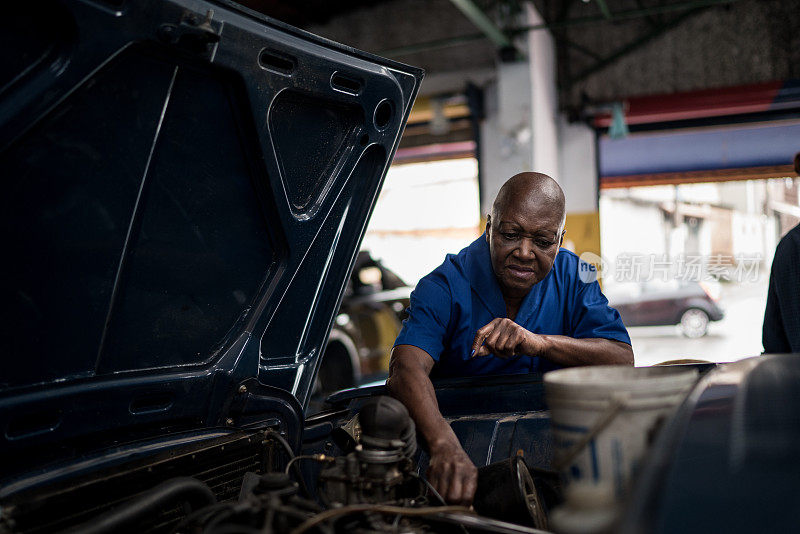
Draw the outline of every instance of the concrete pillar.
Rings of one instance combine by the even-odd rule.
[[[600,226],[598,206],[598,183],[595,131],[584,123],[569,123],[563,115],[559,121],[559,147],[560,177],[559,182],[565,192],[567,217],[567,234],[565,238],[565,247],[579,254],[591,252],[600,256]]]
[[[484,222],[498,190],[507,179],[518,172],[535,171],[549,174],[561,184],[566,196],[568,246],[578,253],[589,251],[600,254],[596,150],[594,131],[584,124],[569,124],[558,111],[557,77],[555,46],[552,36],[546,31],[533,31],[516,43],[526,56],[523,61],[512,63],[497,63],[496,80],[485,88],[485,119],[481,128],[481,213]],[[520,24],[535,25],[545,22],[530,2],[526,3]]]
[[[491,208],[491,204],[501,185],[510,177],[518,172],[533,171],[544,172],[559,180],[558,134],[555,47],[551,35],[545,31],[536,31],[519,40],[518,45],[526,57],[523,61],[511,63],[498,63],[496,80],[485,89],[485,108],[486,118],[481,127],[481,162],[482,168],[481,211],[484,218]],[[531,4],[526,4],[521,24],[533,25],[545,22]]]

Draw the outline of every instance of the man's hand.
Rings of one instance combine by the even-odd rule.
[[[480,357],[493,354],[502,358],[507,358],[521,354],[532,356],[538,356],[543,355],[546,349],[546,341],[544,337],[531,332],[508,318],[496,318],[477,331],[472,346],[472,357]]]
[[[431,458],[427,472],[428,480],[444,499],[451,504],[470,506],[472,502],[477,485],[477,469],[456,439],[452,442],[429,444]]]
[[[418,431],[426,440],[430,454],[428,477],[432,485],[449,503],[471,505],[477,485],[477,470],[461,446],[455,433],[439,411],[435,391],[429,377],[434,361],[430,355],[421,349],[410,345],[398,345],[393,348],[390,366],[390,374],[387,380],[387,388],[392,395],[402,401],[409,411],[417,426]]]

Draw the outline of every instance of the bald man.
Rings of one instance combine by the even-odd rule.
[[[430,377],[447,377],[542,372],[569,366],[601,364],[634,364],[630,339],[617,311],[609,307],[596,281],[581,281],[578,257],[560,248],[565,231],[565,200],[560,186],[551,177],[536,172],[513,175],[502,187],[487,218],[486,233],[456,255],[448,255],[444,263],[420,281],[412,295],[408,316],[392,350],[388,391],[406,405],[428,445],[430,456],[428,479],[449,503],[470,505],[476,488],[477,471],[439,410]]]

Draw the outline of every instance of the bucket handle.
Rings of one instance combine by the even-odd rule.
[[[609,425],[626,405],[630,397],[625,393],[614,393],[606,410],[598,419],[588,432],[581,437],[566,453],[560,460],[554,462],[554,470],[561,471],[571,464],[573,460],[577,457],[586,446],[593,439]]]

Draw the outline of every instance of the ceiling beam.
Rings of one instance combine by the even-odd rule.
[[[608,6],[605,1],[606,0],[596,0],[597,3],[604,18],[608,20],[612,20],[612,14]]]
[[[514,46],[511,40],[502,30],[500,30],[495,24],[472,0],[450,0],[453,5],[458,9],[487,37],[499,48],[505,48]]]
[[[590,49],[572,41],[564,37],[559,36],[555,36],[557,43],[576,50],[593,59],[597,61],[605,59],[597,53]]]
[[[475,33],[439,39],[376,51],[378,55],[389,58],[393,58],[418,53],[458,46],[471,42],[483,40],[487,37],[482,33]]]
[[[617,22],[678,11],[685,11],[703,7],[732,4],[740,0],[694,0],[644,8],[612,12],[612,21]],[[476,33],[422,42],[378,51],[379,55],[392,58],[417,53],[456,46],[469,42],[481,40],[488,36],[484,33]],[[512,35],[529,31],[536,31],[548,29],[555,30],[609,22],[604,16],[592,16],[571,19],[553,21],[549,23],[540,24],[517,28],[508,33]]]
[[[692,10],[703,7],[709,7],[736,3],[740,0],[695,0],[662,5],[611,12],[611,18],[616,22],[672,12]],[[596,24],[602,22],[609,22],[604,15],[583,17],[521,27],[513,29],[514,33],[547,29],[551,30]]]

